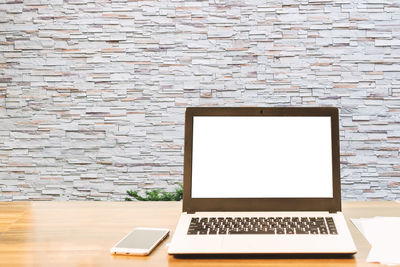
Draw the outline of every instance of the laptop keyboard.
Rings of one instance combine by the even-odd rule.
[[[190,235],[210,235],[233,234],[286,234],[290,235],[295,234],[313,234],[327,235],[329,234],[336,235],[337,231],[332,217],[233,217],[225,217],[227,218],[219,217],[202,218],[194,217],[191,221],[187,234]]]

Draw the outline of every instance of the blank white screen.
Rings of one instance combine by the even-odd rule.
[[[192,183],[192,198],[333,198],[332,177],[331,122],[329,117],[323,117],[273,116],[258,117],[196,116],[193,119]]]

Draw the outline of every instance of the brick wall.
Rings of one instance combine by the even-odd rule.
[[[81,0],[31,1],[9,0],[0,3],[0,200],[80,199],[122,200],[127,189],[165,188],[171,190],[182,180],[184,111],[186,106],[337,106],[341,108],[342,191],[345,199],[400,199],[400,2],[371,0],[241,1],[86,1]]]

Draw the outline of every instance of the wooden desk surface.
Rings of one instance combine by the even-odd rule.
[[[179,259],[168,255],[166,244],[170,242],[171,236],[165,241],[149,256],[116,256],[110,255],[109,250],[112,246],[135,227],[165,227],[174,230],[181,211],[181,202],[0,202],[0,266],[158,266],[285,266],[293,264],[297,266],[380,266],[376,264],[370,264],[365,261],[370,247],[368,243],[353,225],[348,221],[349,226],[359,252],[353,258],[343,259],[285,259],[262,257],[264,258],[236,259],[229,258],[219,259]],[[353,218],[379,216],[400,216],[400,204],[395,202],[345,202],[343,210],[346,218]]]

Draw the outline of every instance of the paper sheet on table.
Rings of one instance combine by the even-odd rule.
[[[378,262],[391,265],[400,264],[400,217],[375,217],[373,218],[368,218],[352,219],[352,221],[359,230],[365,237],[371,245],[371,249],[366,262]]]
[[[400,264],[400,258],[398,254],[398,248],[393,248],[389,250],[386,248],[373,246],[375,247],[372,247],[369,253],[367,258],[367,262],[378,262],[383,264],[392,265],[396,265]]]

